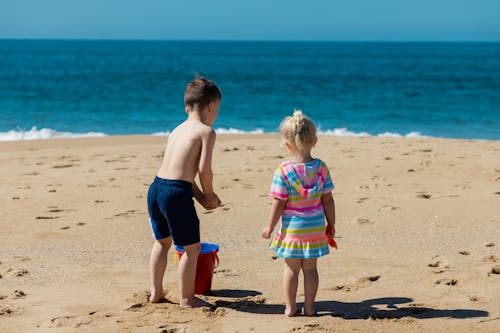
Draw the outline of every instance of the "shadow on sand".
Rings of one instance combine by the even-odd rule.
[[[346,319],[398,319],[406,317],[411,317],[419,319],[438,318],[452,318],[459,319],[483,317],[489,316],[489,312],[485,311],[469,309],[438,309],[422,306],[418,304],[413,304],[413,299],[405,297],[383,297],[385,298],[370,299],[359,302],[319,301],[316,302],[317,316],[329,316],[340,317]],[[215,307],[229,308],[238,311],[259,314],[282,314],[285,308],[283,304],[266,304],[264,299],[262,298],[256,300],[251,298],[262,294],[260,292],[248,290],[213,290],[210,296],[230,298],[241,298],[234,300],[215,300]],[[302,308],[302,303],[297,305]]]

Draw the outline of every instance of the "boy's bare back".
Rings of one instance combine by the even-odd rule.
[[[175,128],[173,132],[169,135],[162,164],[158,172],[158,177],[167,179],[188,181],[192,183],[198,171],[203,174],[203,171],[211,171],[210,165],[213,147],[215,142],[215,132],[211,127],[204,124],[201,121],[188,119]]]

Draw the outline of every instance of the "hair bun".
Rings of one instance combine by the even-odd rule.
[[[303,114],[301,110],[294,110],[293,115],[295,117],[303,116]]]

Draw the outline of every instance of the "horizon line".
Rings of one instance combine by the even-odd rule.
[[[146,42],[239,42],[286,43],[370,43],[500,43],[500,40],[423,40],[384,40],[382,39],[378,40],[334,39],[320,39],[316,40],[306,39],[178,39],[156,38],[73,38],[51,37],[0,37],[0,41],[12,40],[13,41],[123,41]]]

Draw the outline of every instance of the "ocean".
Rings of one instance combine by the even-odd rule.
[[[54,40],[0,40],[0,141],[60,137],[113,135],[165,135],[185,118],[183,99],[183,88],[197,73],[216,82],[223,94],[219,117],[213,127],[220,133],[276,133],[281,120],[298,108],[314,120],[322,134],[356,136],[432,137],[500,140],[500,43],[312,42],[168,41]]]

